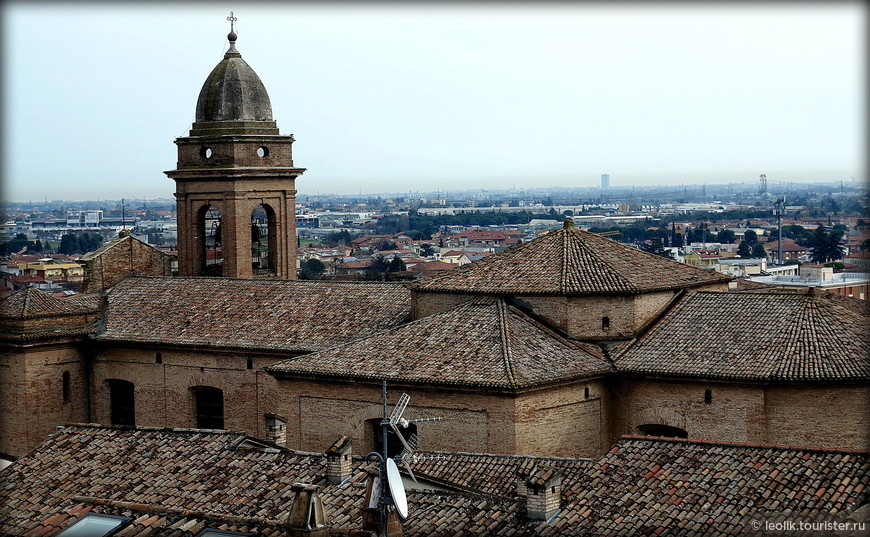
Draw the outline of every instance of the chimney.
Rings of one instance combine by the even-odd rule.
[[[316,485],[301,483],[294,483],[291,487],[295,494],[290,514],[285,524],[285,536],[290,537],[329,537],[330,530],[327,524],[327,517],[319,495],[320,487]]]
[[[560,508],[561,496],[561,472],[556,469],[536,465],[523,480],[522,487],[518,486],[518,492],[525,495],[528,520],[533,521],[543,521],[547,520],[557,513]]]
[[[327,462],[327,477],[329,482],[337,485],[349,478],[352,472],[352,440],[346,436],[342,436],[326,450]]]
[[[381,481],[379,474],[379,469],[377,463],[364,468],[367,474],[366,489],[362,511],[363,519],[362,530],[372,532],[382,536],[380,514],[381,510],[379,506]],[[394,508],[388,506],[387,513],[387,537],[402,537],[403,533],[401,523]]]
[[[266,426],[266,430],[265,439],[279,446],[286,447],[286,419],[276,414],[269,413],[265,414]]]

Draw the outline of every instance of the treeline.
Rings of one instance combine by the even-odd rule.
[[[58,249],[58,253],[63,254],[82,254],[96,250],[103,244],[104,238],[99,234],[84,233],[80,234],[66,234],[61,236],[61,240]]]

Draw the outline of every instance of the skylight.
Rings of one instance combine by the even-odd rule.
[[[97,514],[88,514],[58,534],[58,537],[105,537],[110,535],[132,518],[126,517]]]

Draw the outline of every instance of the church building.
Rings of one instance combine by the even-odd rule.
[[[866,450],[870,445],[870,335],[865,318],[813,294],[734,292],[730,277],[653,255],[565,224],[564,228],[449,272],[428,276],[411,284],[296,280],[295,182],[306,169],[294,167],[291,135],[280,135],[265,86],[236,48],[237,34],[229,33],[229,50],[205,81],[196,104],[196,117],[188,136],[177,139],[177,168],[166,173],[177,184],[179,275],[171,275],[164,255],[127,235],[86,256],[86,293],[63,301],[32,288],[19,291],[0,302],[0,456],[11,461],[26,454],[60,426],[71,423],[231,430],[293,449],[319,451],[343,435],[351,438],[359,453],[378,448],[382,380],[388,381],[392,404],[402,390],[412,396],[407,417],[443,416],[418,431],[422,449],[539,456],[600,457],[624,434]]]

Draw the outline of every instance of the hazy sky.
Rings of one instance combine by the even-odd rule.
[[[866,11],[862,3],[676,4],[519,3],[441,4],[262,3],[143,3],[5,2],[3,8],[3,196],[12,200],[171,197],[175,184],[161,172],[176,167],[175,137],[188,135],[201,85],[226,51],[230,9],[237,15],[238,50],[266,85],[281,134],[295,134],[294,163],[309,170],[296,182],[300,194],[598,185],[601,173],[610,173],[612,185],[756,181],[765,172],[769,181],[864,178]]]

